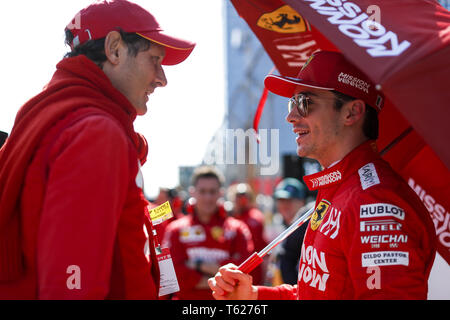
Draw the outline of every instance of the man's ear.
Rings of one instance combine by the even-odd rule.
[[[365,102],[364,101],[360,99],[356,99],[356,100],[351,101],[344,104],[343,109],[344,125],[350,126],[356,123],[361,120],[364,116],[366,108]]]
[[[112,32],[109,32],[105,39],[105,46],[104,44],[105,54],[107,58],[107,59],[111,64],[116,65],[120,62],[121,55],[123,54],[123,50],[124,48],[122,38],[119,32],[115,31],[110,31]]]

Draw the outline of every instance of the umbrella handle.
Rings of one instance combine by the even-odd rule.
[[[314,207],[313,207],[305,213],[293,223],[293,224],[277,237],[269,244],[265,248],[259,252],[255,252],[242,263],[237,269],[245,273],[249,273],[255,268],[263,262],[263,257],[266,255],[274,248],[278,245],[298,228],[305,222],[309,219],[314,211]]]
[[[248,274],[263,262],[263,259],[259,256],[257,252],[255,252],[245,260],[238,268],[241,272],[246,273]]]

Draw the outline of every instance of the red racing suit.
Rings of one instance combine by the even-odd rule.
[[[283,285],[276,287],[258,287],[258,299],[427,299],[427,281],[434,260],[436,249],[435,231],[430,216],[418,197],[400,176],[379,156],[373,141],[368,141],[356,148],[336,164],[318,173],[303,177],[309,189],[318,191],[315,209],[308,226],[302,248],[297,286]]]
[[[176,299],[187,300],[212,300],[213,298],[210,289],[195,289],[196,286],[202,278],[203,274],[187,266],[186,264],[188,260],[194,261],[199,260],[209,263],[215,263],[220,266],[229,263],[233,263],[238,265],[246,259],[254,250],[253,242],[250,231],[245,223],[234,218],[225,216],[225,212],[223,210],[216,213],[208,224],[201,223],[197,218],[195,212],[170,223],[166,229],[163,246],[170,248],[175,269],[180,287],[180,291],[175,294]]]

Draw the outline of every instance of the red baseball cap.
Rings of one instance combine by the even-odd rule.
[[[74,39],[71,47],[73,48],[90,40],[105,38],[110,31],[121,29],[125,32],[130,33],[135,33],[144,38],[164,46],[166,50],[166,55],[162,62],[163,65],[174,65],[180,63],[186,59],[195,47],[195,43],[167,35],[163,31],[153,15],[138,5],[129,1],[123,0],[105,0],[101,1],[97,1],[80,11],[66,28],[72,32]]]
[[[375,86],[368,77],[346,59],[340,52],[320,51],[311,55],[298,74],[297,78],[283,76],[271,75],[266,76],[264,83],[265,87],[270,91],[278,95],[286,97],[293,97],[296,87],[313,88],[327,90],[334,90],[355,98],[363,100],[367,104],[379,111],[383,107],[384,97],[382,92],[378,91]]]

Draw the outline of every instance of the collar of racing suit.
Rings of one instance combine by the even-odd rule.
[[[302,177],[309,190],[313,191],[335,186],[343,182],[348,177],[361,168],[365,164],[379,158],[380,157],[374,140],[368,140],[354,149],[341,160],[334,165],[317,173]]]

